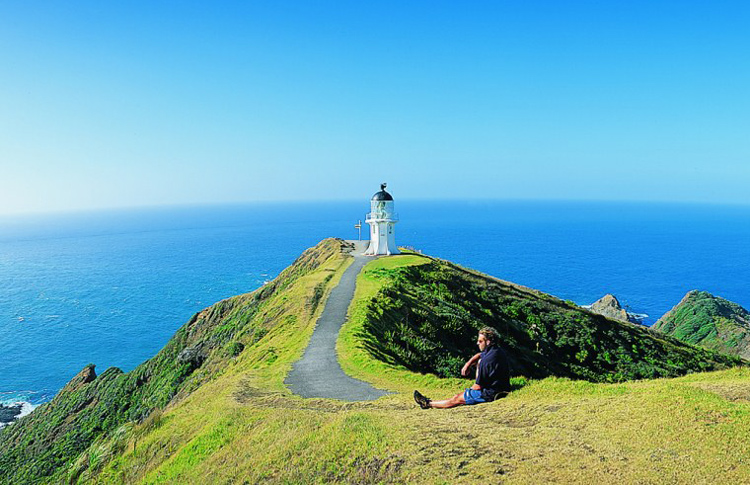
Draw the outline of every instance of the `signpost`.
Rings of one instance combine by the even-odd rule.
[[[361,241],[361,230],[362,224],[360,219],[357,224],[354,225],[354,226],[358,231],[358,241]]]

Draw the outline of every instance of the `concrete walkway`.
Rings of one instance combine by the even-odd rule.
[[[373,258],[361,255],[367,247],[369,241],[350,241],[356,245],[351,254],[355,260],[344,272],[339,283],[330,293],[307,348],[302,358],[294,364],[291,371],[285,380],[285,384],[293,393],[306,398],[331,398],[346,401],[356,401],[373,400],[389,393],[373,387],[368,383],[350,377],[345,374],[338,363],[336,351],[336,341],[340,330],[347,317],[347,311],[354,294],[357,276],[363,266]]]

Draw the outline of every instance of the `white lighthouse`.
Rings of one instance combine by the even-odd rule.
[[[398,217],[394,210],[394,203],[393,198],[385,189],[387,184],[383,183],[379,192],[375,193],[371,199],[371,212],[367,214],[365,222],[370,225],[370,244],[364,255],[387,255],[400,254],[395,243],[395,223],[398,222]]]

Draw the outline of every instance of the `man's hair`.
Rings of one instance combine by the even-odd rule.
[[[483,328],[479,330],[479,334],[481,334],[493,345],[498,343],[499,337],[498,331],[494,327],[483,327]]]

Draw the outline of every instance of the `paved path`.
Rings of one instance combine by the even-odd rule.
[[[354,294],[356,278],[362,267],[373,258],[360,255],[367,247],[368,241],[349,241],[355,243],[355,249],[351,254],[355,260],[345,271],[339,283],[330,293],[307,348],[302,358],[294,364],[291,371],[285,380],[285,384],[293,393],[306,398],[330,398],[348,401],[373,400],[389,393],[373,387],[368,383],[350,377],[345,374],[338,363],[336,351],[336,341],[341,327],[346,320],[347,311]]]

